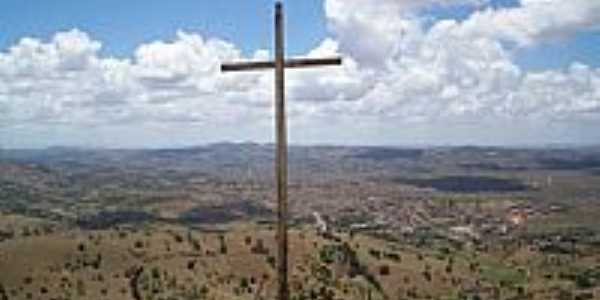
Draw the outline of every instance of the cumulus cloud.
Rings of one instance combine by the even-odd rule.
[[[139,46],[132,60],[100,57],[98,53],[102,43],[93,40],[85,33],[78,30],[58,33],[47,43],[36,39],[25,38],[0,56],[0,101],[4,110],[9,112],[2,122],[6,124],[35,123],[71,123],[75,126],[127,122],[153,121],[166,122],[230,120],[232,115],[244,115],[236,112],[245,108],[226,107],[228,100],[223,98],[228,81],[235,81],[242,89],[248,77],[220,78],[219,69],[220,61],[240,58],[240,51],[231,44],[215,39],[204,40],[200,35],[179,32],[174,40],[167,42],[159,41]]]
[[[440,119],[485,118],[572,118],[584,111],[596,111],[600,107],[598,71],[575,62],[568,71],[526,72],[512,61],[512,53],[506,46],[506,39],[526,46],[580,30],[594,29],[600,25],[597,12],[599,5],[597,1],[580,1],[526,0],[517,8],[484,9],[475,13],[464,21],[440,20],[427,29],[407,8],[416,4],[410,1],[384,1],[383,5],[369,9],[355,1],[327,0],[327,12],[335,34],[340,41],[340,52],[352,53],[360,65],[361,70],[374,70],[374,83],[354,107],[357,115],[371,115],[388,120],[395,118],[418,122]],[[356,36],[367,36],[364,41]],[[427,4],[418,0],[419,5]]]
[[[520,7],[488,9],[485,0],[384,0],[375,2],[358,0],[325,0],[324,5],[332,35],[305,56],[314,57],[341,55],[344,59],[344,66],[318,69],[289,70],[287,77],[289,115],[294,125],[312,135],[301,137],[308,141],[361,143],[372,141],[396,143],[400,129],[411,128],[411,141],[436,141],[439,137],[430,132],[452,136],[448,128],[457,128],[454,136],[469,143],[472,139],[458,134],[465,129],[455,124],[489,124],[485,134],[472,128],[472,136],[482,139],[494,129],[497,135],[507,135],[501,129],[517,133],[524,128],[543,128],[549,122],[565,123],[565,128],[585,128],[584,122],[600,123],[600,70],[575,62],[565,70],[527,71],[515,64],[511,44],[521,47],[534,47],[541,42],[563,38],[581,30],[594,30],[600,27],[600,2],[592,0],[522,0]],[[176,33],[173,39],[141,44],[129,59],[117,59],[100,55],[101,43],[80,30],[57,33],[47,41],[27,37],[0,53],[0,137],[5,140],[19,130],[34,132],[40,128],[68,128],[82,131],[106,127],[121,128],[117,133],[139,128],[181,133],[183,138],[190,138],[189,127],[199,132],[196,141],[214,141],[216,135],[220,138],[270,140],[274,74],[266,72],[220,74],[220,62],[244,59],[267,59],[270,52],[258,49],[251,57],[245,57],[235,44],[183,31]],[[438,20],[426,26],[420,10],[431,5],[458,5],[473,5],[478,10],[465,20]]]
[[[327,0],[324,4],[329,26],[341,44],[342,48],[362,63],[380,68],[385,60],[398,51],[398,42],[402,39],[412,38],[421,31],[421,21],[416,14],[420,8],[424,8],[433,5],[447,6],[458,5],[471,5],[478,8],[489,1],[485,0],[382,0],[370,3],[360,0]]]
[[[568,1],[556,0],[521,0],[521,6],[513,8],[495,9],[490,8],[473,14],[470,18],[458,26],[456,33],[465,38],[476,36],[485,36],[515,42],[523,46],[530,46],[540,41],[554,40],[565,38],[579,31],[600,29],[600,1],[590,0],[572,0]]]

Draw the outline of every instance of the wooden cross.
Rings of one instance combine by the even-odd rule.
[[[299,68],[315,66],[336,65],[341,65],[342,59],[338,57],[333,58],[311,59],[285,59],[284,46],[284,26],[283,11],[281,2],[276,2],[275,7],[275,61],[242,62],[223,64],[221,67],[222,72],[241,71],[249,71],[267,69],[275,69],[275,109],[276,159],[275,163],[278,210],[278,228],[277,232],[278,250],[278,294],[280,300],[289,300],[288,277],[288,241],[287,224],[288,218],[287,195],[287,130],[285,108],[285,68]]]

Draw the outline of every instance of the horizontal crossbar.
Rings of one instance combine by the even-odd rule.
[[[303,68],[317,66],[340,65],[342,64],[342,59],[338,57],[333,58],[317,58],[315,59],[307,58],[289,59],[285,61],[285,68]],[[221,65],[221,72],[247,71],[269,69],[275,69],[275,61],[257,61],[255,62],[239,62],[229,63]]]

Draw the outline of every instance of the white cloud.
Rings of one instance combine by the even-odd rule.
[[[594,0],[521,0],[521,7],[498,9],[487,9],[476,13],[460,25],[460,30],[456,33],[465,38],[476,36],[485,36],[512,41],[524,46],[529,46],[537,42],[565,38],[579,31],[600,29],[600,1]]]
[[[244,102],[233,104],[227,96],[228,87],[236,86],[239,90],[247,92],[256,88],[259,82],[253,75],[221,76],[219,69],[220,61],[241,58],[240,51],[231,44],[215,39],[204,40],[200,35],[178,32],[174,41],[166,42],[160,41],[142,45],[136,51],[133,60],[100,57],[98,51],[102,44],[91,39],[87,34],[77,30],[57,33],[48,43],[36,39],[24,38],[7,52],[0,54],[0,105],[6,117],[1,120],[4,125],[62,123],[85,126],[123,122],[210,122],[218,121],[235,122],[241,117],[253,115],[243,112],[249,105]]]
[[[316,48],[307,54],[308,57],[324,57],[343,56],[344,64],[340,67],[325,67],[312,69],[296,70],[292,70],[288,73],[289,80],[287,84],[289,97],[291,101],[309,101],[313,102],[344,101],[353,101],[362,98],[373,85],[375,79],[372,72],[360,70],[355,60],[351,57],[343,54],[338,51],[338,43],[330,39],[326,39]]]
[[[361,65],[361,70],[375,70],[376,82],[355,105],[357,115],[372,115],[388,121],[395,119],[418,122],[440,119],[451,120],[474,118],[538,118],[555,119],[576,118],[580,113],[599,110],[600,106],[598,95],[598,71],[576,63],[568,72],[558,71],[539,73],[528,73],[512,62],[511,51],[503,45],[506,39],[525,45],[561,36],[579,30],[594,28],[600,23],[597,19],[598,1],[524,1],[521,7],[479,11],[462,23],[454,20],[441,20],[426,30],[418,18],[405,11],[409,5],[417,5],[410,1],[383,1],[382,5],[369,9],[363,2],[351,1],[328,0],[326,6],[336,37],[340,39],[340,51],[353,54]]]
[[[563,37],[577,31],[598,28],[599,2],[578,0],[559,2],[548,0],[523,0],[520,7],[493,10],[483,9],[463,21],[441,20],[429,26],[424,25],[417,11],[428,5],[483,4],[487,1],[389,0],[373,2],[354,0],[325,0],[325,7],[332,34],[306,56],[315,57],[339,55],[344,56],[344,66],[338,67],[288,71],[287,84],[291,121],[301,134],[291,134],[302,141],[355,143],[412,141],[435,142],[454,137],[463,142],[494,142],[488,135],[511,138],[543,136],[539,141],[563,137],[544,133],[548,123],[561,124],[553,133],[564,135],[565,129],[592,132],[600,120],[600,70],[575,62],[566,70],[527,72],[513,62],[513,52],[505,46],[507,39],[521,46],[533,46],[540,42]],[[183,139],[196,138],[190,143],[232,139],[254,139],[266,141],[271,139],[272,92],[273,77],[271,72],[220,74],[220,62],[244,59],[267,59],[269,51],[258,50],[250,57],[245,57],[234,44],[185,32],[178,32],[174,39],[141,44],[130,59],[105,58],[98,53],[102,44],[79,30],[58,33],[47,42],[27,37],[0,54],[0,141],[6,143],[16,132],[37,133],[49,139],[70,131],[77,140],[87,130],[108,136],[115,134],[138,134],[152,140],[141,142],[145,138],[114,138],[117,143],[151,144],[156,137],[146,130],[163,131],[164,137],[158,143],[177,143]],[[53,135],[47,132],[51,128],[63,128]],[[470,128],[472,136],[467,136],[464,125]]]
[[[411,39],[419,35],[421,28],[420,21],[416,13],[419,9],[433,5],[449,6],[461,4],[468,4],[478,7],[489,1],[487,0],[380,0],[376,1],[350,0],[326,0],[324,4],[329,26],[341,44],[341,48],[361,63],[369,66],[382,67],[385,60],[399,51],[399,41],[403,39]]]

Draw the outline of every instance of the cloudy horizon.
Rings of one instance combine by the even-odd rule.
[[[315,46],[307,42],[290,47],[293,56],[317,57],[339,55],[344,58],[343,66],[304,70],[289,70],[286,75],[290,144],[390,145],[494,145],[599,144],[600,135],[600,0],[531,0],[509,1],[475,0],[383,0],[379,1],[341,0],[319,0],[323,28]],[[198,26],[191,30],[185,27],[159,38],[138,43],[120,53],[107,46],[119,41],[96,38],[94,27],[83,22],[66,29],[47,28],[48,34],[14,32],[16,39],[5,39],[0,48],[0,148],[33,148],[64,145],[71,146],[113,148],[181,147],[227,141],[270,143],[273,139],[273,72],[221,74],[219,68],[221,62],[271,58],[270,47],[250,49],[243,45],[248,37],[233,38]],[[307,16],[288,8],[286,15],[288,26],[287,43],[292,46],[298,34],[298,21]],[[272,24],[268,18],[254,25]]]

